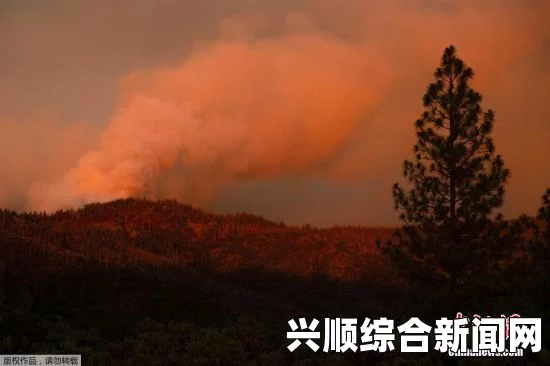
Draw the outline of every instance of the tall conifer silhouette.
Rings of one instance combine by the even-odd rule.
[[[495,153],[495,146],[491,137],[495,116],[492,110],[483,111],[481,106],[482,96],[470,87],[469,82],[475,73],[457,55],[455,47],[451,46],[444,50],[440,65],[434,73],[435,80],[429,85],[423,100],[425,110],[415,125],[418,140],[414,147],[414,161],[404,161],[403,172],[408,184],[405,188],[396,182],[393,187],[394,207],[399,211],[403,227],[399,230],[397,241],[385,247],[389,254],[400,263],[401,267],[419,275],[442,279],[456,283],[475,272],[490,256],[495,255],[501,242],[497,234],[500,230],[502,221],[500,215],[495,215],[494,210],[503,204],[504,187],[509,175],[501,157]]]

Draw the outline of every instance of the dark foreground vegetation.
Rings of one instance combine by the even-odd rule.
[[[416,315],[429,323],[442,316],[453,317],[457,311],[493,315],[518,313],[524,316],[543,317],[544,334],[548,334],[549,315],[548,288],[533,263],[528,266],[511,266],[491,283],[486,277],[459,290],[408,283],[398,278],[393,265],[381,256],[376,246],[376,237],[390,237],[391,230],[350,227],[327,229],[289,227],[249,215],[216,216],[172,201],[154,202],[130,199],[86,206],[78,211],[63,211],[52,215],[0,212],[0,240],[2,313],[0,323],[1,353],[82,353],[85,365],[186,364],[221,365],[353,364],[387,360],[391,364],[400,358],[405,365],[415,360],[430,364],[446,361],[435,352],[425,355],[405,356],[395,351],[387,353],[363,352],[343,354],[316,352],[302,346],[292,354],[286,349],[287,320],[301,317],[323,319],[327,317],[391,317],[399,324]],[[543,338],[545,350],[529,358],[536,365],[548,356],[548,338]]]

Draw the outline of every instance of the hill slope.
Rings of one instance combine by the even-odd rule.
[[[386,239],[391,236],[391,229],[372,229],[360,227],[337,227],[329,229],[316,229],[306,225],[300,228],[271,222],[261,217],[247,214],[221,215],[207,213],[193,207],[172,201],[153,202],[143,200],[127,199],[101,204],[92,204],[76,211],[60,211],[52,215],[32,213],[18,214],[7,211],[0,211],[0,234],[6,241],[9,236],[24,241],[25,245],[58,256],[57,261],[68,262],[94,260],[109,265],[125,266],[143,264],[171,265],[184,268],[208,268],[218,271],[229,271],[260,267],[268,270],[307,276],[315,274],[351,281],[358,280],[370,275],[389,274],[388,265],[376,250],[376,238]]]
[[[372,364],[400,359],[403,364],[410,364],[417,358],[397,353],[359,352],[355,354],[315,353],[304,347],[291,354],[287,349],[288,320],[303,317],[321,320],[327,317],[375,318],[385,316],[400,324],[414,315],[429,323],[443,316],[488,310],[507,314],[516,313],[538,317],[548,313],[548,293],[525,284],[520,288],[500,283],[499,290],[441,296],[439,288],[411,289],[398,280],[395,268],[377,251],[376,240],[391,238],[392,229],[372,229],[360,227],[337,227],[325,229],[289,226],[249,214],[216,215],[173,201],[152,202],[133,198],[100,204],[92,204],[75,211],[61,211],[54,214],[0,212],[0,354],[82,353],[85,365],[196,365],[331,365]],[[441,364],[445,361],[439,353],[430,353],[428,363]],[[525,272],[512,273],[521,282]]]
[[[152,202],[133,198],[100,204],[92,204],[75,211],[61,211],[51,215],[0,211],[0,302],[3,315],[0,320],[0,350],[4,353],[83,353],[89,364],[156,364],[152,357],[172,355],[174,366],[186,359],[188,364],[228,364],[255,362],[261,364],[286,364],[315,356],[307,353],[290,354],[286,349],[286,321],[295,317],[343,316],[342,310],[350,314],[375,313],[395,302],[385,283],[395,276],[389,266],[376,250],[376,238],[391,236],[391,230],[348,227],[322,229],[288,226],[248,214],[216,215],[173,201]],[[261,331],[264,335],[249,345],[246,340]],[[217,338],[221,349],[213,349],[211,337]],[[158,353],[168,343],[172,348]],[[144,343],[142,337],[152,337]]]

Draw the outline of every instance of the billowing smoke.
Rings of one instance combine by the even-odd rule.
[[[286,0],[254,2],[235,0],[174,1],[104,3],[87,0],[66,3],[64,7],[34,7],[32,11],[21,1],[6,8],[0,26],[0,111],[0,206],[20,209],[51,210],[122,197],[175,198],[196,204],[214,202],[236,186],[235,201],[218,203],[222,210],[248,210],[286,221],[321,223],[394,223],[390,185],[399,178],[402,160],[410,156],[415,137],[412,125],[422,110],[421,99],[443,49],[452,43],[476,73],[474,86],[484,96],[483,107],[496,110],[495,143],[512,173],[505,204],[509,213],[533,213],[550,178],[550,168],[543,157],[550,155],[547,104],[550,93],[550,28],[544,15],[550,13],[550,2],[537,0],[420,0],[416,1],[310,0]],[[257,206],[244,204],[272,196]],[[274,191],[262,190],[260,184],[268,184]]]
[[[237,179],[269,178],[290,175],[314,174],[342,148],[384,93],[390,77],[386,64],[364,44],[345,43],[335,38],[312,33],[304,33],[271,40],[222,42],[197,50],[179,65],[149,72],[137,72],[127,77],[122,84],[122,96],[116,112],[102,136],[99,148],[85,154],[59,184],[35,190],[33,207],[43,211],[129,196],[155,196],[160,193],[159,176],[177,168],[179,173],[190,178],[178,181],[180,191],[189,191],[188,199],[194,201],[215,189],[220,184]]]

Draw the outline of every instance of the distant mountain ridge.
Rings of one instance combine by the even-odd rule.
[[[89,204],[78,210],[66,210],[47,215],[43,213],[19,213],[0,209],[0,240],[23,243],[29,252],[33,249],[56,258],[56,262],[69,264],[75,261],[96,261],[111,266],[129,266],[145,264],[164,265],[200,270],[228,271],[259,267],[272,271],[289,273],[304,276],[320,275],[348,281],[356,281],[366,276],[391,274],[390,264],[381,256],[376,247],[376,240],[390,238],[394,230],[387,228],[369,228],[353,226],[321,229],[305,225],[298,227],[270,221],[260,216],[243,213],[229,214],[215,214],[175,201],[152,201],[131,198],[102,203]]]

